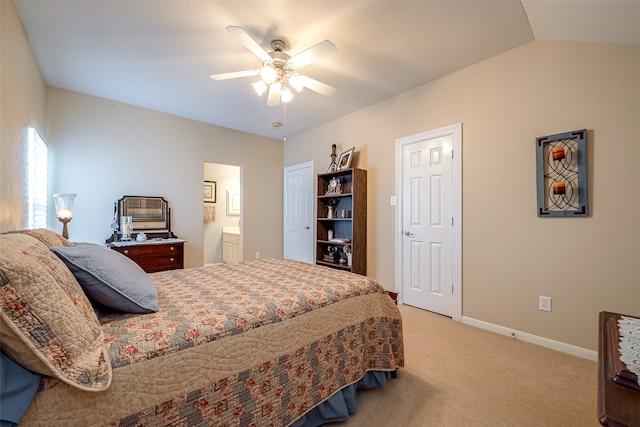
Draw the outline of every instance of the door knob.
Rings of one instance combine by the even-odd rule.
[[[308,226],[307,226],[303,229],[308,230],[311,228]]]
[[[411,231],[406,230],[408,231],[404,231],[404,235],[412,237],[416,234],[409,232]]]

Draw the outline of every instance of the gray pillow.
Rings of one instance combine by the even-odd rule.
[[[135,313],[149,313],[158,311],[157,294],[157,289],[154,283],[144,270],[133,261],[118,252],[97,244],[87,243],[74,243],[70,247],[54,247],[50,248],[67,266],[81,285],[88,297],[104,305],[121,311]]]

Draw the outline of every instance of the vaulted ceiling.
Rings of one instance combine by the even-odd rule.
[[[281,138],[294,135],[412,89],[448,74],[534,40],[579,41],[640,44],[640,1],[528,1],[201,1],[15,0],[16,4],[45,81],[48,85],[113,100],[268,137]],[[287,104],[267,106],[266,95],[258,96],[250,85],[258,78],[250,77],[219,81],[210,80],[210,74],[260,68],[262,62],[225,29],[229,25],[240,26],[269,52],[271,40],[280,39],[286,42],[286,52],[292,55],[326,39],[337,46],[337,53],[302,68],[303,74],[337,88],[334,96],[326,97],[306,89]],[[273,127],[274,122],[285,123],[283,127]]]

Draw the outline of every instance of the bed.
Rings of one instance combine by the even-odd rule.
[[[154,286],[157,307],[145,300],[136,314],[105,306],[103,297],[84,285],[86,278],[75,268],[80,254],[93,251],[119,264],[103,274],[125,271],[127,277],[136,276],[120,264],[123,260],[112,256],[117,253],[97,245],[71,244],[42,230],[37,233],[29,232],[0,235],[0,296],[3,302],[2,327],[3,350],[17,339],[4,336],[10,328],[27,347],[9,352],[12,359],[32,371],[43,373],[21,425],[28,426],[60,425],[183,426],[311,426],[344,419],[355,409],[354,394],[357,386],[383,386],[389,374],[404,365],[402,320],[395,304],[379,284],[364,276],[285,259],[266,259],[144,274]],[[58,300],[27,289],[29,284],[52,271],[56,291],[61,288],[80,320],[65,319],[63,327],[75,330],[88,319],[82,351],[70,350],[79,363],[66,356],[61,364],[59,344],[53,353],[49,344],[43,352],[33,340],[33,329],[26,338],[19,320],[27,303],[46,313],[46,302]],[[56,324],[58,313],[38,322]],[[29,359],[19,360],[29,351],[38,357]],[[67,331],[60,328],[50,335],[64,335]],[[67,255],[75,251],[76,259]]]

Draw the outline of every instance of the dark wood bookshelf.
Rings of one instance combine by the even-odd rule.
[[[367,185],[367,170],[351,168],[334,172],[318,174],[317,181],[317,207],[316,264],[323,265],[359,274],[366,275]],[[327,193],[333,178],[340,181],[340,192]],[[335,248],[336,259],[325,259],[330,248]],[[334,238],[349,239],[345,242],[331,241],[328,236],[331,229]],[[351,266],[346,260],[345,247],[350,248],[351,256]],[[329,211],[328,206],[332,204],[335,205],[332,219],[327,217]],[[345,260],[342,264],[339,259]]]

